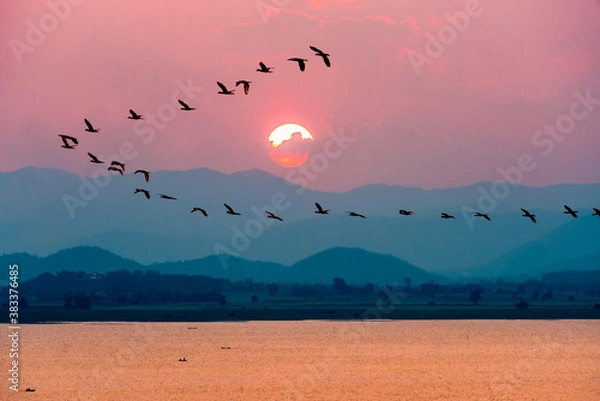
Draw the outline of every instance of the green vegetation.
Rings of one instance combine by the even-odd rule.
[[[474,283],[439,284],[433,281],[413,286],[411,278],[406,277],[401,285],[376,286],[370,283],[360,286],[347,284],[343,278],[337,276],[330,285],[316,284],[255,283],[251,280],[233,281],[202,276],[166,275],[152,270],[131,272],[121,271],[93,274],[63,270],[56,274],[44,273],[34,279],[22,282],[19,287],[20,302],[19,323],[74,321],[238,321],[246,320],[369,319],[600,319],[600,288],[595,281],[599,271],[553,273],[538,280],[530,280],[520,283],[499,280]],[[8,316],[8,304],[4,303],[1,312]]]

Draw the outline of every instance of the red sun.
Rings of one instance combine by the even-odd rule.
[[[297,167],[303,164],[308,160],[310,148],[313,138],[309,131],[301,125],[292,123],[288,123],[279,126],[272,131],[268,138],[273,148],[270,152],[270,157],[279,165],[290,168]]]

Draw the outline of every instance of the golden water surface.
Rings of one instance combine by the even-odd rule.
[[[600,321],[491,321],[389,321],[349,322],[325,321],[210,323],[95,323],[28,325],[21,326],[19,343],[20,393],[11,392],[5,379],[0,399],[73,400],[334,400],[572,400],[585,401],[600,400]],[[26,387],[36,388],[35,393],[24,393]],[[8,354],[2,366],[8,368]]]

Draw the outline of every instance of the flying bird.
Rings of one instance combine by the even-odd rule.
[[[278,220],[283,222],[283,219],[281,217],[277,216],[273,213],[268,211],[265,211],[267,215],[267,218]]]
[[[323,209],[321,205],[319,203],[315,203],[315,205],[317,209],[314,213],[319,214],[325,215],[329,213],[330,209]]]
[[[236,82],[236,87],[240,85],[243,85],[243,87],[245,95],[248,95],[251,81],[241,80],[240,80]]]
[[[202,213],[205,217],[209,217],[208,216],[207,212],[203,209],[198,207],[194,207],[191,211],[190,213],[193,213],[198,211]]]
[[[62,148],[69,149],[75,149],[75,148],[78,143],[78,142],[77,138],[70,136],[62,134],[58,134],[58,135],[61,139],[63,143]],[[70,141],[71,143],[68,142]]]
[[[300,71],[305,71],[305,68],[306,64],[305,64],[308,60],[300,58],[289,58],[288,61],[290,61],[297,62],[299,67]]]
[[[219,94],[230,95],[234,95],[234,93],[235,89],[232,90],[228,90],[226,86],[220,82],[217,81],[217,84],[220,88],[222,90],[217,93]]]
[[[111,166],[116,166],[120,168],[124,173],[125,171],[125,164],[118,161],[112,161],[111,164]]]
[[[98,132],[99,132],[99,129],[95,129],[91,123],[86,119],[84,119],[84,121],[86,125],[87,129],[86,127],[85,131],[93,133]]]
[[[108,166],[108,171],[114,171],[118,172],[122,175],[124,175],[124,174],[123,170],[117,167],[111,166],[109,168]]]
[[[441,218],[444,219],[455,219],[455,216],[447,214],[448,213],[442,212],[441,214]]]
[[[183,101],[179,99],[178,100],[179,104],[182,106],[180,110],[189,111],[195,110],[195,108],[193,108],[189,107],[189,105]]]
[[[474,216],[478,217],[482,217],[489,221],[491,221],[490,217],[486,214],[480,213],[481,212],[476,212],[475,211]]]
[[[564,205],[565,211],[564,210],[563,214],[569,214],[575,218],[579,217],[577,215],[578,211],[575,211],[571,209],[568,205]]]
[[[594,211],[595,212],[591,215],[594,216],[600,216],[600,209],[596,208],[592,208]]]
[[[149,182],[150,172],[145,170],[139,169],[135,171],[134,174],[142,173],[144,176],[146,182]]]
[[[536,216],[525,209],[521,208],[524,214],[523,213],[522,217],[526,217],[530,218],[533,223],[536,223]]]
[[[96,156],[89,152],[87,153],[91,160],[89,161],[92,163],[98,164],[102,164],[106,163],[104,161],[100,161]]]
[[[177,198],[167,195],[163,194],[157,194],[161,197],[159,198],[170,200],[177,200]]]
[[[359,217],[365,219],[365,216],[361,214],[351,211],[347,211],[348,215],[352,217]]]
[[[309,46],[311,50],[313,50],[317,56],[322,57],[326,66],[328,67],[332,66],[331,65],[329,58],[330,55],[313,46]]]
[[[139,193],[143,193],[147,199],[150,199],[150,195],[149,191],[140,188],[136,188],[136,189],[134,193],[135,194]]]
[[[413,211],[403,210],[405,209],[400,209],[399,212],[400,215],[406,216],[413,215],[414,213]]]
[[[127,117],[128,119],[137,120],[143,119],[142,116],[143,115],[138,115],[134,110],[130,109],[129,112],[131,115]]]
[[[232,207],[225,203],[224,204],[225,208],[227,209],[226,213],[232,215],[242,215],[239,213],[234,211]]]
[[[272,73],[274,68],[275,67],[268,67],[261,61],[259,64],[260,68],[256,70],[256,71],[264,73]]]

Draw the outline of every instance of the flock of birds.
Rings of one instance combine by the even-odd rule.
[[[69,149],[75,149],[79,143],[76,137],[63,134],[58,134],[62,141],[62,148]],[[125,173],[125,163],[113,159],[108,167],[108,171],[114,172],[124,176]],[[321,57],[326,67],[331,67],[330,54],[324,52],[318,48],[313,46],[309,46],[316,56]],[[287,58],[287,60],[298,64],[300,71],[304,72],[306,68],[306,64],[309,60],[298,57]],[[221,89],[216,93],[224,95],[234,95],[235,89],[229,89],[225,85],[217,80],[217,86]],[[252,81],[244,80],[238,80],[234,86],[242,85],[245,95],[248,95]],[[93,125],[88,119],[84,119],[85,127],[85,132],[98,133],[100,130]],[[259,67],[256,71],[262,73],[272,73],[274,68],[266,65],[260,60]],[[315,203],[316,210],[313,212],[320,215],[327,215],[332,209],[324,209],[319,203]],[[147,170],[141,169],[137,169],[133,174],[142,174],[146,183],[149,182],[151,173]],[[225,213],[234,216],[240,216],[241,214],[233,209],[230,205],[224,202]],[[537,223],[536,214],[531,214],[528,210],[521,208],[524,214],[522,216],[530,219],[533,223]],[[143,188],[136,188],[133,193],[135,194],[142,193],[148,201],[152,194],[147,190]],[[89,151],[88,154],[91,163],[98,164],[104,164],[106,163]],[[568,214],[577,219],[579,212],[572,209],[567,205],[564,205],[565,210],[563,213]],[[142,120],[143,116],[130,109],[128,119],[133,120]],[[182,111],[193,111],[195,109],[182,100],[178,99]],[[204,209],[196,206],[192,208],[191,213],[199,212],[207,218],[209,213]],[[281,217],[269,211],[266,211],[266,217],[274,220],[283,221]],[[354,211],[345,211],[350,217],[367,218],[364,214],[358,213]],[[491,221],[490,215],[479,212],[475,212],[473,216],[482,218],[488,221]],[[156,193],[162,199],[177,201],[177,198],[163,193]],[[401,209],[399,211],[400,216],[409,216],[415,213],[409,210]],[[441,219],[456,219],[456,217],[445,212],[441,212]],[[596,208],[592,208],[594,212],[592,216],[600,216],[600,209]]]

